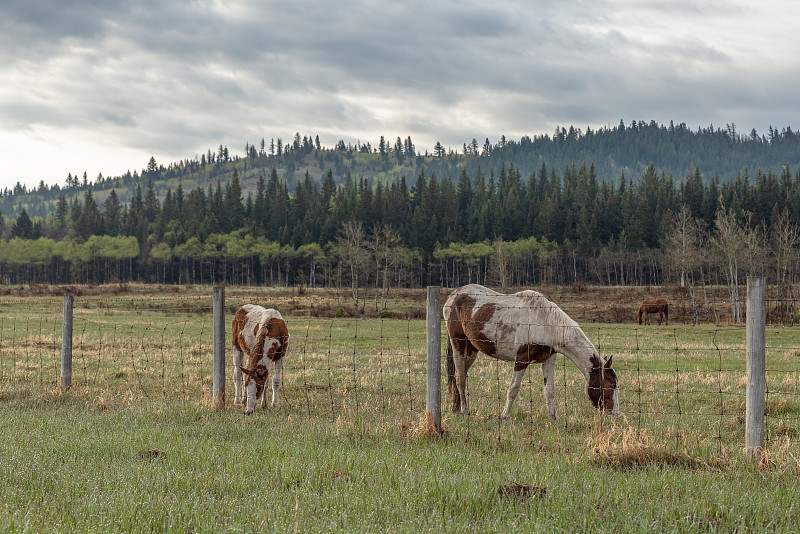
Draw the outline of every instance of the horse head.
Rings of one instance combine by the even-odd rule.
[[[612,356],[605,362],[595,353],[590,359],[592,367],[587,385],[587,393],[595,408],[611,415],[619,415],[619,407],[617,383],[617,377],[615,372],[612,368]]]
[[[246,377],[245,379],[244,388],[246,392],[247,403],[245,411],[245,415],[253,413],[257,401],[261,398],[269,373],[266,367],[262,365],[257,365],[250,369],[240,366],[240,368]]]

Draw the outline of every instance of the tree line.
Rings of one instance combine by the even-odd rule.
[[[680,181],[651,165],[633,181],[623,173],[615,184],[598,179],[593,165],[571,164],[560,170],[544,166],[524,177],[517,165],[501,163],[498,172],[462,169],[455,179],[421,170],[409,184],[404,177],[388,183],[349,174],[337,185],[330,169],[316,181],[307,170],[290,195],[288,183],[274,167],[268,176],[259,175],[255,190],[244,194],[236,166],[230,181],[184,191],[181,184],[158,197],[152,177],[158,169],[143,172],[147,185],[138,184],[129,204],[121,202],[114,189],[99,205],[90,187],[70,201],[60,194],[56,210],[47,217],[29,217],[24,209],[13,221],[0,216],[2,283],[102,283],[125,280],[171,283],[297,284],[350,287],[356,306],[363,288],[417,287],[433,284],[454,286],[476,281],[501,286],[584,283],[618,285],[654,285],[679,282],[693,292],[714,283],[730,287],[733,317],[739,313],[738,285],[748,273],[765,274],[790,296],[797,278],[798,223],[800,219],[800,173],[786,166],[779,172],[746,171],[722,184],[716,175],[707,180],[694,166]]]

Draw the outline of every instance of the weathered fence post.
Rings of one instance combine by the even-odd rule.
[[[72,370],[73,324],[73,310],[74,296],[70,293],[64,294],[62,325],[62,340],[61,363],[61,392],[65,391],[69,389],[71,385]]]
[[[764,439],[765,391],[766,387],[765,370],[765,354],[766,350],[765,327],[766,320],[765,303],[765,280],[761,278],[747,278],[746,352],[746,371],[747,375],[746,392],[745,451],[748,458],[759,460],[763,451]]]
[[[426,335],[427,347],[427,387],[426,418],[433,432],[438,435],[442,434],[441,417],[441,324],[442,316],[440,302],[440,286],[428,286],[427,291]]]
[[[213,372],[212,401],[215,408],[219,409],[224,407],[225,403],[225,341],[226,337],[225,322],[225,295],[224,286],[215,286],[213,296]]]

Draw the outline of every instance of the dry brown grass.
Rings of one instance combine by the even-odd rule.
[[[673,451],[657,443],[655,438],[645,429],[637,429],[631,426],[622,427],[616,424],[607,424],[597,426],[584,442],[584,449],[590,454],[592,463],[599,466],[625,469],[652,465],[696,469],[708,466],[705,462],[692,457],[684,451],[678,452]]]
[[[781,441],[772,447],[762,450],[757,464],[760,471],[769,471],[790,472],[796,476],[800,475],[800,460],[796,455],[791,452],[792,444],[792,440],[787,436]]]
[[[414,434],[418,437],[425,438],[431,438],[440,437],[442,434],[437,429],[430,411],[426,409],[424,417],[420,418],[419,422],[414,430]]]

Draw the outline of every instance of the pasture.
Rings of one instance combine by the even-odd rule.
[[[481,357],[469,373],[470,416],[451,414],[445,387],[442,395],[444,438],[430,436],[425,421],[425,352],[424,291],[399,293],[385,317],[348,317],[346,300],[332,293],[297,294],[295,290],[226,288],[226,323],[239,305],[250,301],[282,310],[291,334],[279,409],[246,415],[234,405],[230,351],[227,356],[227,406],[218,411],[211,408],[211,288],[87,287],[75,299],[73,388],[59,392],[62,299],[57,292],[21,290],[0,296],[0,528],[7,531],[277,531],[318,532],[415,531],[667,531],[796,530],[800,518],[798,434],[800,430],[800,329],[788,327],[767,329],[767,454],[759,466],[744,460],[744,328],[737,326],[687,326],[671,316],[670,327],[634,325],[635,307],[627,324],[585,322],[573,310],[592,305],[557,294],[551,297],[576,318],[604,357],[613,356],[624,416],[614,419],[597,415],[584,392],[583,380],[572,364],[560,357],[556,369],[557,422],[547,419],[538,365],[529,368],[509,421],[499,420],[512,365]]]

